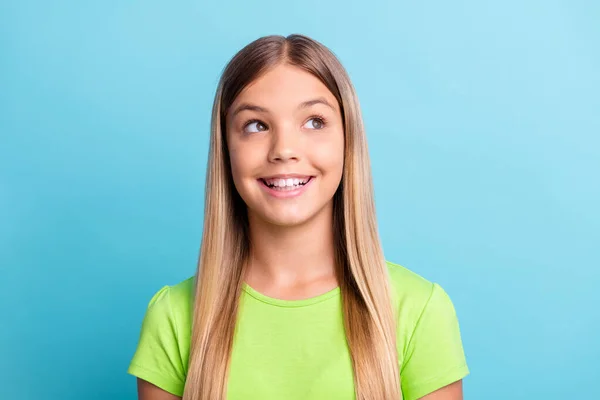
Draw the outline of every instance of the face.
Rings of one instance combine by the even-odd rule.
[[[246,203],[251,221],[256,218],[268,223],[283,226],[297,225],[318,217],[331,218],[333,196],[341,181],[344,159],[344,134],[340,108],[334,96],[318,78],[296,67],[285,65],[278,65],[260,77],[245,88],[238,96],[228,111],[226,123],[228,147],[234,184],[241,197]]]

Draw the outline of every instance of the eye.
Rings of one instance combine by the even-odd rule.
[[[317,129],[315,130],[321,129],[325,126],[325,122],[323,118],[319,117],[312,117],[312,118],[308,120],[304,127],[310,129]]]
[[[254,133],[261,132],[267,130],[267,128],[265,124],[257,120],[253,120],[251,121],[250,121],[244,125],[244,132],[249,133]]]

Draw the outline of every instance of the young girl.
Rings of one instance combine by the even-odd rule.
[[[143,323],[139,343],[128,372],[137,377],[140,400],[311,400],[416,400],[462,400],[461,379],[468,374],[455,311],[444,290],[401,266],[385,261],[378,236],[367,144],[357,97],[345,70],[333,54],[321,44],[303,35],[261,37],[238,52],[225,68],[214,100],[206,189],[205,220],[197,275],[175,285],[162,287],[151,299]]]

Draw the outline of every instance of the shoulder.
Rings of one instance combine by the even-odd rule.
[[[129,366],[128,372],[133,375],[152,383],[169,392],[181,396],[188,366],[191,330],[193,296],[194,286],[194,276],[172,285],[164,285],[153,294],[148,304],[142,324],[138,345]]]
[[[172,285],[165,286],[167,291],[169,292],[170,301],[173,306],[177,308],[189,308],[193,300],[195,285],[195,276],[192,276]]]
[[[194,283],[194,277],[191,277],[177,283],[163,286],[153,294],[149,301],[142,326],[142,333],[146,333],[152,336],[160,336],[164,338],[169,337],[172,343],[180,345],[185,344],[191,333],[193,303]]]
[[[168,284],[161,287],[158,291],[154,292],[148,304],[148,309],[155,308],[161,308],[167,311],[179,310],[189,308],[192,300],[194,288],[194,278],[193,276],[184,280],[174,284]]]
[[[398,321],[397,338],[400,355],[406,355],[410,342],[416,339],[414,335],[422,331],[416,329],[420,325],[430,324],[441,328],[448,323],[456,319],[456,314],[452,301],[444,289],[439,285],[400,265],[388,261],[387,263],[392,291],[392,298]]]
[[[407,400],[416,400],[440,388],[464,378],[469,372],[466,361],[457,316],[452,301],[442,287],[399,265],[387,262],[393,299],[397,317],[397,347],[403,397]]]
[[[190,331],[193,306],[193,301],[195,286],[195,275],[174,284],[166,285],[156,292],[150,302],[149,307],[155,306],[164,311],[168,318],[173,320],[176,330],[185,337],[185,332]]]
[[[418,274],[401,265],[386,260],[392,291],[392,295],[397,310],[399,306],[419,309],[424,307],[431,295],[435,285],[430,281]]]

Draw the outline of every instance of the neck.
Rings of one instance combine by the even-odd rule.
[[[330,279],[335,276],[335,257],[333,223],[333,209],[331,204],[318,215],[302,224],[291,226],[277,226],[261,220],[249,213],[249,220],[251,248],[247,280],[252,281],[266,281],[286,286],[313,282],[314,280]]]

